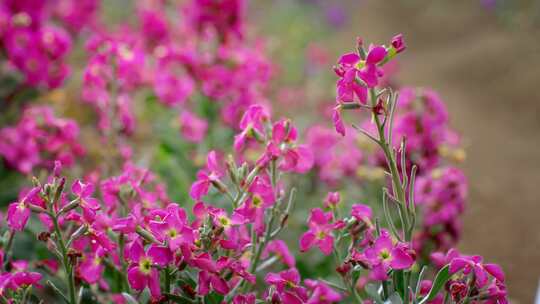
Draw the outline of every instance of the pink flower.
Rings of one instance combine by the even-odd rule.
[[[89,222],[94,220],[96,211],[101,208],[99,201],[95,198],[91,197],[94,191],[94,186],[90,183],[84,183],[77,179],[72,186],[72,191],[79,201],[79,206],[83,209],[83,214]]]
[[[405,244],[398,244],[394,245],[390,235],[387,231],[383,230],[380,235],[371,246],[364,251],[363,256],[357,257],[366,261],[371,265],[371,270],[370,277],[373,279],[382,281],[388,279],[388,271],[391,269],[400,270],[409,268],[414,264],[414,259]]]
[[[98,248],[95,252],[92,252],[88,254],[84,255],[84,260],[79,264],[78,269],[79,276],[85,281],[90,284],[94,284],[102,279],[102,275],[105,267],[102,261],[106,253],[102,248]]]
[[[344,124],[342,119],[341,112],[341,108],[338,104],[333,110],[332,114],[332,118],[336,132],[337,132],[343,136],[345,136],[346,132]]]
[[[278,257],[279,257],[282,262],[286,265],[291,268],[294,268],[296,263],[295,264],[295,259],[294,257],[289,250],[288,245],[282,240],[274,240],[270,242],[269,242],[265,250],[265,254],[267,255],[270,253],[272,253]]]
[[[312,280],[306,279],[304,282],[307,288],[311,290],[311,293],[308,300],[307,300],[306,304],[323,304],[338,303],[342,300],[343,296],[339,293],[335,291],[326,284],[320,281],[316,280]]]
[[[360,55],[353,53],[347,53],[349,54],[342,55],[338,62],[338,66],[334,69],[336,73],[340,78],[337,82],[336,86],[337,88],[337,103],[348,102],[353,102],[357,101],[365,105],[367,98],[367,88],[358,82],[356,78],[360,71],[355,67],[361,60]]]
[[[243,217],[254,223],[254,230],[260,235],[265,231],[265,213],[266,209],[273,205],[275,201],[274,190],[269,180],[261,177],[257,176],[250,187],[248,192],[251,194],[245,202],[238,208],[234,211]]]
[[[328,193],[324,201],[324,207],[328,209],[331,209],[336,208],[341,201],[341,198],[339,192],[328,192]]]
[[[17,202],[11,203],[8,208],[7,215],[7,219],[8,227],[15,231],[22,231],[26,225],[31,213],[28,204],[33,204],[39,207],[44,207],[43,202],[39,196],[41,190],[38,186],[29,191]]]
[[[167,206],[167,214],[162,220],[156,221],[150,221],[149,226],[152,232],[157,236],[159,240],[166,240],[169,247],[172,251],[176,251],[183,244],[191,244],[194,240],[194,233],[191,227],[189,227],[185,210],[181,208],[176,204],[171,204]]]
[[[135,240],[129,249],[128,253],[128,257],[131,263],[128,269],[128,280],[131,287],[136,290],[141,291],[147,286],[150,290],[152,297],[155,298],[159,297],[161,293],[160,288],[159,273],[157,269],[152,266],[156,265],[164,267],[165,266],[172,261],[172,255],[168,248],[152,245],[151,245],[146,253],[145,252],[143,247],[139,240]]]
[[[306,251],[316,245],[325,255],[329,255],[333,251],[334,239],[332,232],[335,227],[332,223],[333,220],[333,216],[331,212],[326,212],[326,213],[319,208],[311,209],[311,213],[308,222],[309,230],[303,234],[300,240],[300,247],[301,251]]]
[[[196,116],[192,113],[184,109],[180,116],[180,130],[182,134],[185,139],[191,142],[199,143],[204,139],[208,126],[206,120],[201,119]]]
[[[362,204],[354,204],[352,207],[351,211],[351,215],[357,219],[358,221],[367,223],[371,223],[372,214],[372,210],[369,206]]]
[[[253,138],[261,138],[265,132],[264,128],[264,124],[269,118],[269,113],[263,106],[259,105],[251,105],[244,114],[239,124],[239,128],[243,131],[235,136],[234,143],[234,147],[236,151],[240,151],[243,147],[248,139]]]
[[[391,43],[392,47],[396,50],[396,53],[400,53],[406,49],[406,46],[402,34],[398,34],[391,39]]]
[[[288,303],[294,304],[299,303],[304,303],[307,299],[307,292],[304,287],[300,287],[300,276],[298,270],[295,268],[291,268],[291,269],[283,271],[279,273],[268,273],[265,278],[265,282],[276,287],[277,294],[280,299],[281,303]]]
[[[203,253],[198,256],[194,257],[192,261],[193,266],[198,268],[201,270],[199,273],[197,290],[199,295],[205,295],[209,293],[211,289],[215,290],[218,293],[224,295],[228,293],[230,289],[228,283],[218,273],[227,267],[228,267],[226,260],[221,259],[216,263],[208,253]]]
[[[192,185],[190,191],[190,196],[196,200],[200,200],[202,196],[206,195],[208,193],[210,186],[213,182],[218,182],[222,174],[217,162],[217,155],[215,151],[211,151],[208,153],[207,160],[206,169],[199,171],[197,175],[197,180]]]
[[[482,264],[482,257],[478,256],[461,256],[455,258],[450,261],[450,265],[449,270],[450,274],[454,274],[460,271],[462,271],[464,275],[469,275],[467,274],[473,273],[475,278],[475,283],[478,288],[485,287],[489,282],[489,275],[495,278],[498,282],[504,283],[505,277],[503,272],[499,265],[493,264]]]

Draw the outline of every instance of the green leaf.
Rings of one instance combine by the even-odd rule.
[[[420,304],[427,303],[425,302],[429,301],[433,300],[449,279],[450,279],[451,275],[449,272],[449,265],[447,265],[441,269],[437,274],[433,282],[432,288],[429,292],[419,303]]]
[[[405,297],[405,289],[406,291],[404,276],[405,273],[401,270],[397,271],[394,271],[393,276],[396,291],[398,292],[401,297]]]
[[[403,303],[402,299],[398,293],[394,293],[383,303],[386,304],[403,304]]]
[[[194,303],[194,301],[184,296],[169,293],[165,293],[168,299],[169,300],[173,301],[175,303],[185,304]]]
[[[128,304],[139,304],[139,302],[129,294],[124,292],[123,291],[122,295]]]
[[[364,288],[369,297],[377,303],[383,303],[379,292],[380,289],[378,285],[372,283],[368,283]]]

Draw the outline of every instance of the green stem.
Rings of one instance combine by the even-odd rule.
[[[171,289],[171,273],[169,268],[168,265],[165,269],[165,289],[166,293],[170,293]]]
[[[66,246],[59,226],[58,221],[56,214],[53,214],[52,218],[57,241],[59,243],[62,256],[63,260],[64,269],[68,278],[68,282],[69,300],[70,304],[76,304],[75,291],[75,285],[74,281],[73,268],[70,264]]]
[[[125,262],[124,253],[125,241],[125,237],[123,233],[121,233],[119,237],[119,256],[121,263],[122,271],[121,276],[122,278],[121,283],[121,287],[122,291],[129,291],[129,286],[127,278],[127,265]]]
[[[399,172],[394,154],[391,149],[391,143],[387,142],[383,124],[377,114],[373,113],[373,117],[376,124],[379,138],[378,142],[384,153],[392,180],[392,190],[395,197],[398,201],[398,206],[399,210],[403,216],[404,224],[404,235],[405,241],[410,242],[412,238],[412,235],[410,227],[410,222],[406,199],[405,191],[402,185]],[[370,93],[371,105],[374,107],[378,101],[374,89],[370,89]]]
[[[7,267],[9,263],[11,254],[10,256],[11,247],[12,247],[15,234],[15,231],[10,229],[8,241],[4,250],[4,253],[6,257],[5,260],[3,267],[7,272]]]

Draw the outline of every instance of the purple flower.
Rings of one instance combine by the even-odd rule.
[[[319,208],[311,209],[311,214],[308,221],[309,230],[303,234],[300,240],[300,247],[301,251],[306,251],[314,246],[318,246],[321,251],[326,255],[329,255],[333,251],[334,239],[332,232],[335,228],[333,222],[333,216],[331,212],[326,212],[326,213]]]

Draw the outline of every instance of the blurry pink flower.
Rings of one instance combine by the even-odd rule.
[[[414,264],[414,259],[405,244],[393,244],[390,234],[386,230],[382,230],[380,235],[370,247],[365,250],[363,254],[361,254],[354,258],[365,260],[371,267],[370,277],[374,280],[378,280],[382,281],[388,279],[388,271],[391,269],[400,270],[409,268]]]
[[[326,212],[326,213],[319,208],[311,209],[311,213],[308,222],[309,230],[303,234],[300,240],[300,251],[308,251],[313,246],[317,245],[321,251],[326,255],[331,254],[334,246],[334,238],[332,234],[334,227],[332,223],[333,219],[333,216],[331,212]]]
[[[196,200],[200,200],[202,196],[206,195],[208,193],[210,186],[213,182],[219,182],[219,179],[222,175],[221,169],[218,165],[217,158],[217,152],[213,151],[208,152],[206,168],[201,170],[197,174],[197,179],[192,185],[190,191],[190,196]]]
[[[304,282],[307,288],[311,290],[311,293],[308,300],[304,303],[309,304],[323,304],[338,303],[342,300],[343,296],[339,293],[335,291],[329,286],[321,281],[315,280],[306,279]]]
[[[184,110],[180,115],[180,120],[179,118],[180,126],[180,131],[184,138],[188,141],[197,143],[201,142],[204,138],[206,134],[208,126],[207,121],[198,117],[192,113],[186,110]]]
[[[274,240],[270,242],[269,242],[265,250],[265,254],[272,253],[278,257],[279,257],[282,262],[286,265],[291,268],[295,267],[295,259],[294,257],[289,250],[288,245],[282,240]]]

